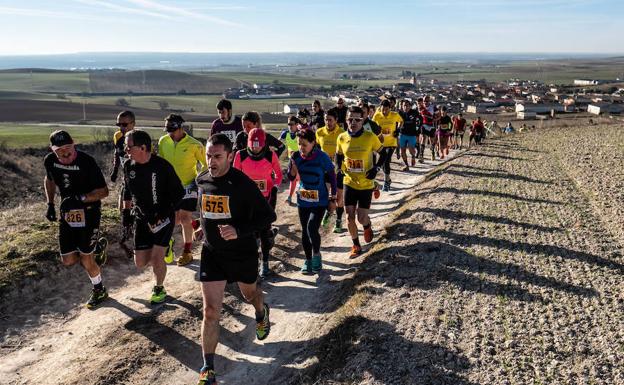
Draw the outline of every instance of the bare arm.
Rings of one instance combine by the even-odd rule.
[[[86,194],[85,193],[85,198],[84,202],[86,203],[95,202],[101,200],[105,198],[109,195],[109,191],[107,186],[102,188],[94,189],[94,190]]]
[[[54,204],[54,198],[56,190],[56,185],[53,180],[50,179],[46,176],[44,179],[44,187],[46,196],[46,200],[48,204]]]

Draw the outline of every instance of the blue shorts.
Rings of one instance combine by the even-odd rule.
[[[399,140],[399,145],[401,148],[412,147],[416,147],[417,139],[416,141],[416,136],[408,135],[400,135]]]

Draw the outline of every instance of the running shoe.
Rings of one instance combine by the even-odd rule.
[[[406,165],[402,167],[401,171],[409,171],[409,167],[410,166]]]
[[[101,290],[94,289],[93,288],[90,296],[85,306],[89,309],[93,309],[102,302],[106,299],[108,298],[108,293],[106,288],[105,287]]]
[[[292,204],[292,196],[288,196],[285,201],[285,202],[289,204],[289,205]]]
[[[305,258],[304,263],[301,269],[301,273],[304,274],[309,275],[307,274],[312,274],[311,261],[311,260],[306,259]]]
[[[151,305],[152,304],[159,304],[164,302],[166,298],[167,294],[163,286],[154,286],[150,300]]]
[[[328,211],[324,214],[324,215],[322,219],[321,226],[325,228],[329,225],[330,215]]]
[[[416,159],[415,157],[411,157],[411,165],[413,168],[416,164]]]
[[[203,367],[200,371],[198,385],[215,385],[217,384],[215,371],[206,367]]]
[[[333,231],[333,233],[338,233],[336,234],[342,233],[345,231],[343,227],[342,229],[342,225],[341,220],[338,220],[337,218]]]
[[[266,339],[270,332],[269,307],[265,302],[263,305],[264,315],[261,321],[257,322],[256,329],[256,335],[258,340],[262,340]]]
[[[386,192],[390,191],[390,183],[388,182],[384,182],[384,184],[382,188],[382,191]]]
[[[104,237],[102,237],[97,240],[95,249],[94,254],[94,259],[97,265],[100,266],[104,266],[107,261],[107,254],[108,240]]]
[[[398,160],[402,159],[401,158],[400,152],[396,152],[396,159]]]
[[[424,159],[422,157],[418,159],[418,162],[422,164],[424,163]]]
[[[364,240],[368,243],[370,243],[373,239],[373,232],[372,227],[369,227],[364,229]]]
[[[259,273],[260,277],[263,278],[267,277],[270,273],[269,264],[268,262],[262,262],[261,267]]]
[[[352,258],[356,258],[362,253],[362,249],[361,246],[355,245],[353,245],[351,249],[350,256],[348,257]]]
[[[431,154],[431,160],[434,161],[435,161],[435,153],[432,149]]]
[[[177,265],[180,266],[184,266],[192,262],[193,261],[193,257],[192,252],[183,252],[182,256],[177,260]]]
[[[319,273],[322,269],[322,262],[320,254],[315,256],[312,256],[311,263],[311,269],[313,273]]]
[[[169,242],[169,245],[167,249],[166,250],[164,259],[167,264],[172,263],[174,260],[174,253],[173,249],[175,241],[173,237],[172,237]]]

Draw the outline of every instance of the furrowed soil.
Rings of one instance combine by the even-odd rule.
[[[586,127],[539,130],[493,139],[442,164],[420,166],[406,173],[393,170],[394,190],[373,203],[372,218],[377,240],[360,259],[348,259],[349,237],[323,230],[324,272],[318,276],[303,276],[297,271],[301,263],[300,230],[295,208],[281,203],[278,209],[278,234],[272,267],[276,274],[261,284],[272,308],[272,334],[263,342],[254,341],[253,309],[242,302],[237,287],[228,285],[216,364],[221,384],[624,384],[624,286],[622,282],[624,237],[621,216],[624,205],[622,191],[624,148],[623,126],[593,126],[589,137]],[[103,275],[112,298],[94,312],[81,307],[90,286],[81,268],[57,269],[52,275],[30,282],[3,298],[0,308],[0,383],[17,384],[51,383],[56,384],[195,384],[201,360],[199,337],[202,304],[196,276],[199,255],[190,267],[170,267],[166,285],[170,297],[165,304],[153,307],[146,302],[153,281],[149,272],[139,272],[115,244]]]

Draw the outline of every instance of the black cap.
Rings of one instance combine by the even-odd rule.
[[[54,151],[63,146],[74,143],[69,133],[63,130],[55,130],[50,136],[50,148]]]

